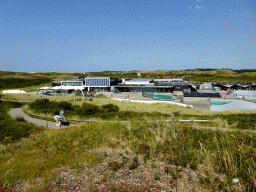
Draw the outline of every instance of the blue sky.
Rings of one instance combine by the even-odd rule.
[[[73,72],[86,72],[111,70],[115,71],[138,70],[172,70],[202,68],[256,69],[256,0],[160,0],[156,1],[150,0],[18,0],[0,0],[0,70],[4,71]]]

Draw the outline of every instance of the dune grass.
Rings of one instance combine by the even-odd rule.
[[[191,81],[196,82],[213,81],[211,82],[221,81],[225,82],[232,81],[243,83],[248,82],[254,82],[256,77],[256,72],[254,71],[235,70],[225,69],[213,69],[209,70],[205,69],[188,69],[184,70],[173,70],[169,71],[161,70],[151,70],[139,71],[135,70],[129,71],[111,71],[91,72],[90,75],[94,75],[96,77],[102,77],[104,76],[114,78],[138,78],[137,73],[141,73],[141,78],[172,78],[173,76],[176,78],[187,77],[185,78]],[[40,73],[8,72],[0,71],[1,78],[21,78],[32,79],[49,78],[55,81],[71,80],[75,76],[87,76],[87,73],[58,73],[54,72],[46,73]]]
[[[129,102],[131,103],[122,102],[108,98],[101,97],[97,97],[93,98],[85,97],[85,101],[82,101],[82,96],[76,96],[76,102],[73,96],[43,96],[42,98],[50,99],[48,100],[52,101],[61,102],[66,101],[72,103],[73,106],[80,106],[84,103],[92,104],[101,107],[102,105],[111,104],[118,106],[120,114],[113,114],[112,118],[103,119],[100,117],[90,116],[84,117],[80,117],[76,114],[67,112],[65,115],[68,119],[95,120],[97,121],[104,120],[113,120],[111,121],[128,120],[124,116],[130,117],[129,121],[138,120],[140,116],[148,121],[155,120],[159,120],[163,119],[170,120],[170,116],[172,113],[176,114],[176,117],[182,119],[200,119],[222,121],[226,123],[231,127],[235,129],[248,129],[255,130],[256,126],[251,125],[233,123],[238,122],[255,124],[255,112],[249,111],[225,111],[221,112],[213,111],[214,112],[208,111],[194,110],[188,107],[184,107],[166,103],[155,103],[151,104],[141,103],[137,103]],[[34,101],[40,98],[39,95],[32,94],[28,96],[27,94],[3,94],[2,98],[10,100]],[[221,124],[211,123],[205,124],[201,123],[197,126],[207,126],[220,127]],[[54,114],[37,112],[36,114],[39,115],[50,117],[53,117]],[[25,109],[30,112],[35,114],[34,112],[25,106]],[[129,112],[126,116],[125,112]],[[224,124],[221,128],[225,128]],[[228,121],[233,121],[235,122],[226,122]],[[132,117],[138,117],[136,118],[130,118]]]
[[[255,191],[256,175],[256,149],[255,134],[251,133],[202,130],[193,129],[193,126],[212,126],[230,129],[255,129],[255,125],[251,127],[241,124],[227,122],[231,120],[242,122],[255,122],[255,113],[234,111],[226,112],[196,111],[192,109],[164,103],[150,104],[120,102],[106,98],[86,98],[85,102],[100,106],[107,104],[115,104],[122,113],[128,112],[134,115],[141,116],[140,123],[135,123],[132,117],[128,123],[82,123],[77,127],[57,130],[38,128],[41,132],[33,133],[33,126],[27,122],[11,119],[6,113],[11,106],[21,106],[11,104],[4,108],[1,102],[1,130],[8,134],[0,142],[0,191],[63,191],[68,190],[73,191],[77,190],[84,191],[99,191],[103,189],[110,191],[152,191],[153,187],[167,191],[175,190],[206,191]],[[170,119],[170,114],[175,113],[175,119],[213,119],[216,123],[187,123],[175,122],[176,126],[172,127],[171,123],[159,121],[154,123],[147,123],[146,120],[152,120],[152,116],[145,117],[145,113],[154,114],[155,118]],[[1,99],[24,101],[33,101],[39,99],[39,95],[25,94],[12,95],[7,93]],[[79,106],[84,103],[81,96],[77,96],[78,101],[73,102],[73,96],[42,96],[52,101],[67,101]],[[150,77],[154,76],[158,77],[171,76],[172,72],[158,71],[159,75],[155,72],[149,72],[143,75]],[[240,73],[229,71],[230,75],[238,77],[244,81],[254,78],[254,73],[249,74],[250,78],[244,78],[245,73]],[[180,76],[185,73],[191,76],[200,74],[197,70],[188,70],[179,72]],[[24,128],[26,135],[19,134],[19,138],[12,137],[12,133],[17,133],[17,127]],[[66,113],[66,117],[77,119],[81,116],[70,116]],[[71,74],[63,74],[63,78],[70,78]],[[225,76],[226,70],[217,72]],[[130,75],[119,72],[113,75]],[[28,74],[18,74],[18,76],[28,77]],[[41,113],[40,115],[52,116],[52,114]],[[211,71],[212,75],[216,75],[216,71]],[[237,184],[232,179],[238,179]],[[67,182],[67,178],[73,178]],[[98,117],[89,117],[93,119]],[[46,76],[50,74],[42,74]]]
[[[127,124],[111,123],[83,123],[78,127],[62,130],[55,130],[47,129],[35,134],[30,133],[29,138],[7,143],[1,142],[0,169],[0,188],[16,189],[20,187],[24,190],[32,191],[63,190],[56,182],[61,182],[59,178],[65,178],[58,170],[64,167],[69,171],[77,170],[76,179],[82,178],[80,174],[87,175],[94,174],[93,178],[98,177],[105,179],[97,182],[110,190],[125,190],[123,184],[116,185],[118,177],[125,177],[126,168],[132,172],[141,174],[141,183],[145,182],[143,178],[149,178],[151,184],[157,186],[159,182],[168,189],[172,189],[186,186],[189,178],[193,185],[192,190],[215,191],[254,191],[256,181],[255,168],[256,148],[254,139],[255,135],[251,133],[198,130],[192,127],[203,125],[198,123],[186,123],[176,122],[176,127],[172,127],[171,123],[165,122],[146,123],[151,118],[143,117],[140,123],[135,123],[132,118]],[[175,113],[175,119],[184,118],[188,119],[213,118],[216,123],[205,123],[204,126],[214,126],[230,129],[237,128],[236,123],[228,123],[223,117],[236,119],[242,121],[251,122],[255,117],[255,113],[227,112],[204,112],[164,103],[158,104],[127,103],[105,98],[93,98],[85,102],[100,106],[107,104],[113,104],[119,107],[120,111],[130,111],[134,113],[154,113],[157,118],[164,119],[163,115],[167,115],[165,119],[170,119],[170,114]],[[89,176],[88,180],[81,181],[81,190],[89,191],[97,189]],[[188,159],[191,175],[182,174],[188,165],[186,155]],[[141,186],[130,190],[139,191],[147,191],[146,187]],[[232,179],[239,178],[239,184],[233,184]],[[71,102],[76,105],[81,106],[83,101]],[[183,151],[182,143],[185,147],[186,157]],[[61,97],[67,101],[68,97]],[[113,176],[117,172],[119,176]]]
[[[122,102],[108,98],[97,98],[97,97],[92,99],[88,97],[85,97],[85,102],[88,102],[96,105],[101,106],[105,104],[113,104],[118,106],[121,111],[147,112],[158,112],[164,114],[170,114],[174,112],[178,112],[183,115],[196,115],[200,116],[207,115],[221,115],[219,116],[226,114],[235,114],[242,113],[239,111],[217,112],[206,111],[198,110],[194,110],[189,107],[184,107],[166,103],[155,103],[151,104],[141,103],[137,103],[129,102],[131,103]],[[36,99],[40,99],[40,96],[37,94],[2,94],[2,99],[14,100],[19,101],[35,101]],[[74,97],[72,96],[42,96],[42,98],[46,98],[50,100],[51,101],[58,101],[56,102],[67,101],[73,103],[71,104],[82,105],[83,102],[84,104],[83,97],[81,96],[76,96],[76,101],[74,101]],[[254,113],[252,112],[246,111],[243,113],[247,114]]]
[[[18,107],[22,107],[22,105],[21,103],[11,102],[1,102],[0,105],[0,142],[7,144],[12,142],[16,140],[18,140],[22,138],[29,137],[30,133],[33,131],[35,126],[32,124],[28,123],[22,118],[18,116],[14,119],[7,114],[8,111],[12,108]],[[38,130],[41,130],[39,127]]]
[[[6,100],[23,101],[32,101],[30,102],[37,100],[35,99],[40,99],[40,95],[38,94],[24,93],[26,94],[2,94],[2,95],[1,99]],[[74,100],[74,96],[64,95],[66,96],[56,96],[52,95],[54,96],[42,96],[42,98],[46,98],[50,100],[51,101],[58,101],[56,102],[64,101],[73,102]],[[81,101],[83,98],[82,96],[77,95],[76,98],[77,101]],[[87,100],[90,98],[84,98],[87,99]]]
[[[148,164],[150,165],[150,173],[143,169],[143,171],[154,181],[164,182],[168,180],[169,188],[175,188],[175,183],[177,179],[180,183],[181,178],[176,172],[173,166],[180,167],[181,171],[187,167],[187,161],[180,140],[181,139],[189,162],[190,170],[196,174],[188,176],[194,179],[193,180],[194,185],[206,190],[231,191],[235,188],[246,190],[251,190],[255,187],[255,148],[254,135],[250,133],[239,133],[217,132],[206,130],[195,130],[189,125],[181,123],[176,123],[176,128],[172,127],[170,123],[159,122],[149,124],[144,121],[140,124],[131,123],[125,124],[111,124],[107,123],[87,124],[71,129],[56,130],[48,129],[41,133],[31,135],[29,139],[23,140],[6,146],[1,152],[0,164],[2,165],[0,171],[0,182],[11,188],[15,187],[18,182],[32,182],[38,178],[41,182],[34,186],[29,184],[26,189],[29,190],[35,186],[34,190],[55,190],[60,189],[58,185],[54,184],[57,177],[62,175],[52,176],[54,171],[62,167],[66,167],[71,170],[76,170],[82,173],[90,167],[91,175],[93,171],[99,176],[105,176],[105,181],[99,179],[98,184],[103,184],[112,179],[117,179],[110,174],[117,173],[121,174],[125,168],[135,171]],[[92,183],[84,181],[82,187],[92,187]],[[235,178],[239,178],[239,185],[234,185],[231,180]],[[101,167],[105,170],[100,173],[97,167]],[[111,150],[111,156],[107,155]],[[169,184],[174,182],[174,186]]]

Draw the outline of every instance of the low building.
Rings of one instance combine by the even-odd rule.
[[[196,87],[194,85],[187,81],[183,81],[182,79],[142,79],[144,78],[136,79],[121,79],[105,77],[91,77],[93,76],[83,77],[76,76],[72,79],[74,80],[57,82],[52,82],[53,87],[56,86],[83,86],[85,91],[111,91],[111,87],[114,87],[117,91],[124,92],[143,92],[141,91],[150,92],[164,92],[183,91],[184,89],[188,89],[191,91],[196,91]]]

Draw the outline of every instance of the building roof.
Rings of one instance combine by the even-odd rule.
[[[110,77],[87,77],[84,79],[110,79]]]
[[[128,81],[131,82],[142,82],[149,81],[153,81],[155,79],[132,79]]]

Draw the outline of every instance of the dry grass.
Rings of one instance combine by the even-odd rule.
[[[159,191],[181,191],[186,189],[190,191],[229,191],[233,190],[240,191],[249,189],[242,179],[240,162],[244,166],[249,166],[250,171],[245,167],[243,171],[247,174],[255,170],[255,163],[251,162],[246,164],[246,160],[250,160],[248,150],[254,147],[254,143],[238,141],[238,137],[243,140],[253,139],[252,135],[226,133],[214,135],[212,131],[199,131],[177,124],[176,130],[170,129],[170,124],[159,122],[155,124],[148,124],[144,122],[140,125],[131,123],[126,125],[118,124],[85,124],[76,128],[61,130],[47,130],[40,134],[33,135],[28,139],[10,145],[3,149],[1,161],[2,165],[0,172],[2,176],[0,182],[6,181],[6,186],[14,186],[14,190],[23,191],[68,191],[72,190],[89,191]],[[186,167],[186,163],[178,134],[181,135],[191,166]],[[229,178],[239,178],[239,185],[233,185]],[[236,145],[240,146],[240,155],[236,155]],[[254,181],[255,175],[253,174],[249,177]]]

